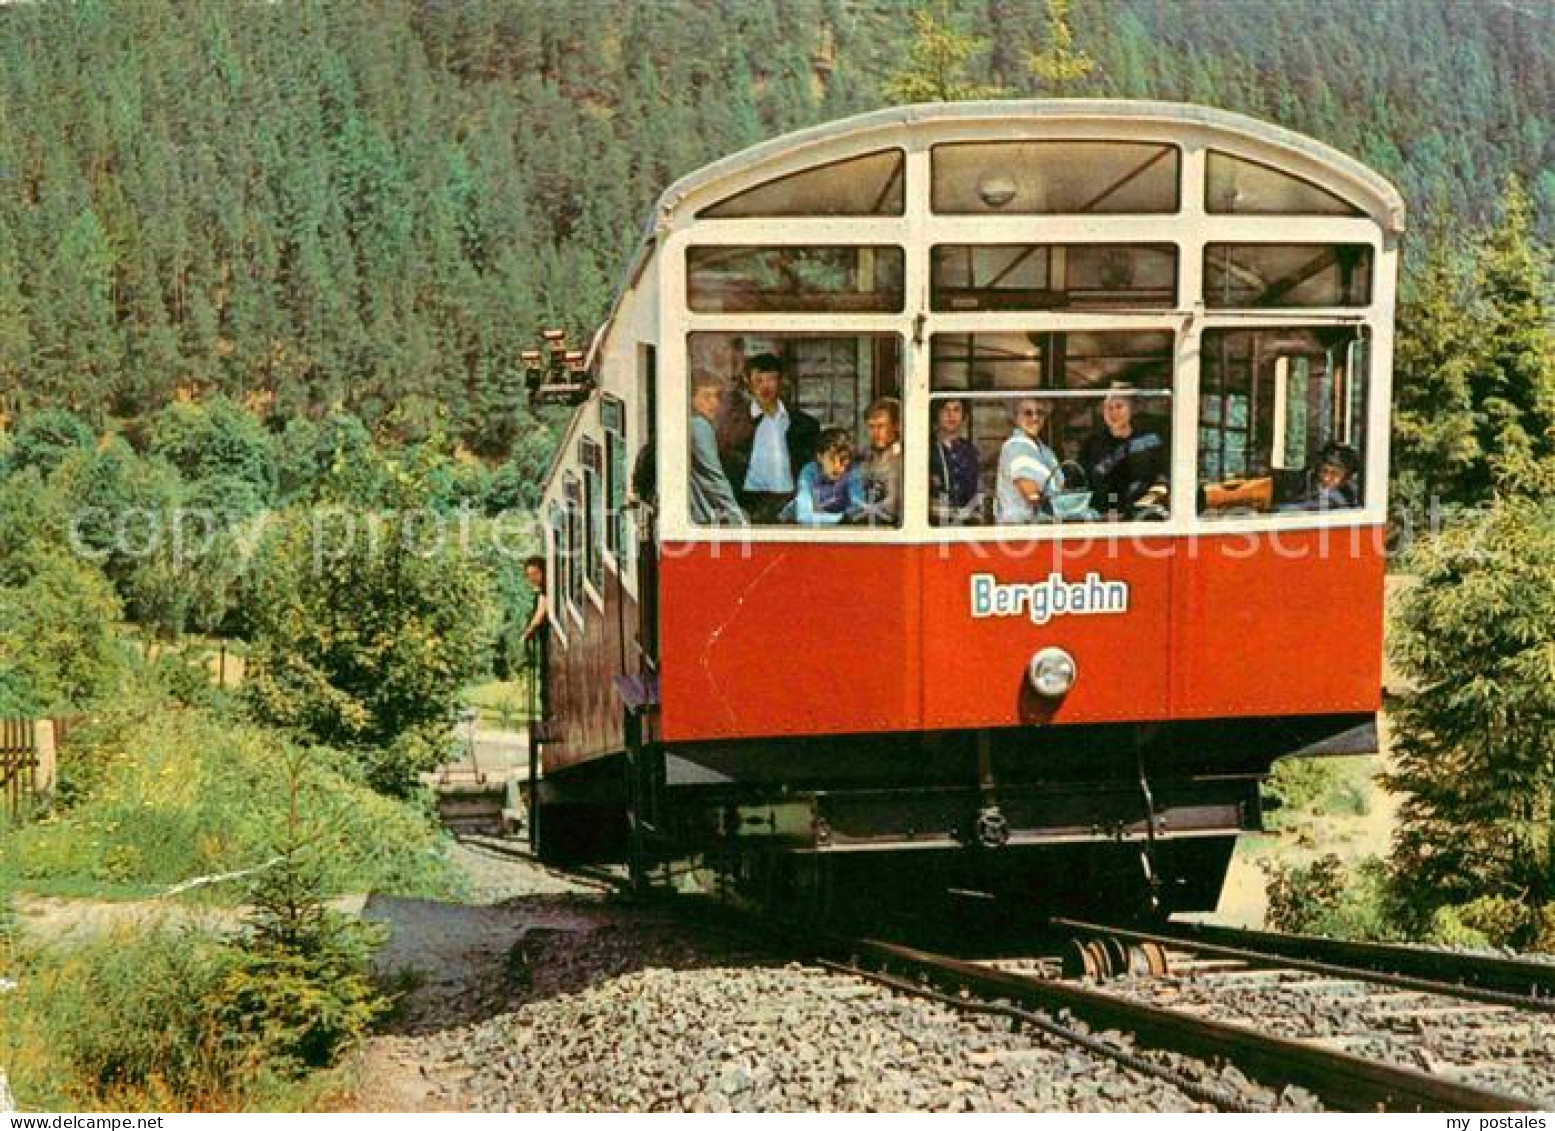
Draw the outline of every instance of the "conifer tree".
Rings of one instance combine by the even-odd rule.
[[[986,41],[960,30],[952,17],[948,0],[933,0],[914,9],[910,15],[914,36],[906,61],[885,80],[884,91],[894,101],[904,103],[966,100],[998,97],[1005,93],[1003,88],[974,81],[969,73],[971,60],[986,49]]]
[[[1069,24],[1070,0],[1047,0],[1047,44],[1040,50],[1028,54],[1028,64],[1042,91],[1059,96],[1075,93],[1084,79],[1094,70],[1095,62],[1083,51],[1075,47],[1073,34]]]
[[[1416,551],[1411,567],[1419,582],[1406,593],[1395,621],[1391,651],[1410,688],[1391,712],[1395,769],[1386,784],[1403,797],[1391,864],[1397,885],[1421,926],[1451,937],[1452,924],[1476,926],[1488,942],[1555,947],[1555,506],[1550,500],[1555,478],[1549,463],[1522,468],[1523,483],[1540,482],[1544,497],[1512,493],[1497,498],[1483,517],[1460,523]]]
[[[1454,264],[1448,234],[1441,224],[1428,233],[1427,263],[1420,279],[1400,304],[1394,362],[1394,480],[1396,496],[1417,516],[1436,501],[1463,499],[1466,480],[1484,459],[1475,429],[1470,383],[1476,364],[1476,342],[1468,283]]]
[[[1482,351],[1470,381],[1479,442],[1488,459],[1475,486],[1482,494],[1496,478],[1513,473],[1528,460],[1543,461],[1555,454],[1555,334],[1549,317],[1547,260],[1533,238],[1530,200],[1519,179],[1509,179],[1503,203],[1503,217],[1485,245],[1478,264],[1477,283],[1484,305],[1478,335]]]

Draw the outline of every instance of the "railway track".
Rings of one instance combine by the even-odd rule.
[[[1265,962],[1332,976],[1339,976],[1538,1012],[1555,1013],[1555,963],[1392,944],[1371,943],[1192,924],[1169,924],[1151,931],[1073,919],[1056,919],[1052,925],[1078,933],[1155,944],[1201,955],[1256,963]]]
[[[1531,1099],[1340,1048],[1323,1034],[1280,1032],[1263,1018],[1226,1019],[1204,995],[1183,995],[1172,968],[1196,981],[1241,972],[1379,987],[1390,993],[1469,1001],[1474,1009],[1520,1019],[1555,1014],[1555,968],[1518,960],[1175,925],[1148,931],[1077,919],[1050,923],[1071,940],[1071,962],[1051,954],[1039,960],[968,960],[896,942],[793,927],[792,916],[740,912],[712,898],[674,896],[674,905],[763,938],[832,969],[970,1012],[998,1015],[1174,1088],[1198,1102],[1231,1112],[1273,1110],[1284,1088],[1303,1088],[1329,1109],[1357,1111],[1531,1111],[1542,1107]],[[1261,1107],[1247,1091],[1214,1083],[1217,1064],[1233,1065],[1273,1101]],[[496,855],[530,859],[528,852],[491,838],[465,836],[463,842]],[[628,892],[626,878],[612,870],[586,869],[581,873],[602,888]],[[1059,973],[1130,974],[1134,977],[1090,985]]]
[[[1235,1065],[1250,1078],[1277,1092],[1290,1085],[1308,1090],[1331,1109],[1354,1111],[1539,1111],[1531,1101],[1427,1073],[1345,1053],[1308,1041],[1276,1036],[1248,1025],[1214,1019],[1193,1011],[1164,1007],[1089,986],[922,951],[895,943],[863,940],[846,944],[849,958],[830,962],[832,968],[977,1011],[998,1011],[1137,1070],[1165,1080],[1196,1098],[1228,1111],[1253,1111],[1242,1098],[1199,1084],[1176,1070],[1144,1058],[1136,1048],[1094,1034],[1111,1031],[1129,1034],[1136,1046]],[[1084,1029],[1052,1018],[1066,1015],[1084,1024]]]

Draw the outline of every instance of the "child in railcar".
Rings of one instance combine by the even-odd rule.
[[[1320,454],[1316,481],[1315,502],[1317,509],[1342,509],[1356,507],[1359,501],[1355,478],[1359,468],[1359,458],[1355,449],[1345,444],[1335,442],[1326,445]]]
[[[900,401],[892,397],[881,397],[871,404],[866,413],[866,424],[870,444],[859,453],[856,464],[867,506],[867,512],[861,518],[874,524],[895,525],[900,521],[903,468]]]
[[[804,525],[833,525],[862,513],[866,504],[862,478],[853,462],[852,444],[848,430],[841,428],[827,428],[820,435],[815,458],[801,470],[795,499],[782,513],[782,519]]]

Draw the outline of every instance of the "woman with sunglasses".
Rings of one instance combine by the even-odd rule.
[[[1012,432],[1001,449],[996,483],[995,521],[1002,524],[1034,523],[1052,512],[1048,502],[1053,492],[1063,488],[1063,480],[1056,453],[1039,437],[1051,411],[1045,401],[1030,397],[1017,399],[1010,408]]]

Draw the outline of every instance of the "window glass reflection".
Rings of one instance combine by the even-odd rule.
[[[1200,514],[1348,509],[1363,505],[1362,459],[1367,379],[1365,342],[1353,328],[1325,328],[1208,330],[1203,334],[1199,432]]]
[[[943,214],[1095,214],[1172,213],[1178,210],[1179,152],[1174,146],[1151,143],[1082,141],[955,143],[932,147],[932,209]]]
[[[804,170],[753,187],[706,208],[697,215],[703,218],[771,217],[804,215],[823,216],[903,215],[905,201],[903,167],[904,158],[901,150],[887,150]]]
[[[687,249],[688,306],[695,312],[896,312],[902,310],[904,253],[899,247],[797,246],[771,247],[737,246],[702,246]]]
[[[1169,513],[1171,387],[1173,340],[1171,331],[1050,332],[936,335],[932,344],[933,389],[928,473],[932,523],[943,525],[1015,524],[1162,519]]]
[[[901,524],[902,440],[900,341],[895,336],[700,333],[689,335],[688,511],[698,525],[895,526]]]

